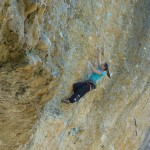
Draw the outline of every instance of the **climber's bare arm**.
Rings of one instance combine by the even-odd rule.
[[[97,58],[98,60],[98,64],[100,67],[101,63],[101,58],[100,49],[101,48],[97,47],[98,54]]]
[[[92,64],[88,61],[88,63],[90,66],[93,72],[94,72],[101,75],[102,74],[101,71],[95,69]]]

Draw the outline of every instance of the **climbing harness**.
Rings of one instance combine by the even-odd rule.
[[[93,90],[92,89],[91,85],[87,82],[86,83],[90,86],[90,90],[89,91]]]
[[[87,84],[90,85],[90,92],[92,89],[96,89],[96,83],[94,81],[90,80],[86,80]]]

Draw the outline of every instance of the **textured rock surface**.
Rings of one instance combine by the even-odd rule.
[[[149,149],[150,139],[149,133],[150,127],[150,115],[149,111],[150,105],[150,23],[150,0],[117,1],[107,0],[84,0],[80,1],[76,0],[28,0],[27,2],[24,0],[0,0],[0,7],[0,78],[0,149],[7,150],[20,148],[21,149],[45,150],[49,149],[74,150],[82,149],[89,150],[126,150]],[[72,84],[75,82],[85,80],[91,72],[91,70],[85,61],[90,60],[96,67],[97,63],[96,58],[97,55],[96,48],[99,44],[102,48],[102,56],[109,64],[112,76],[111,81],[107,78],[102,79],[95,90],[89,93],[78,103],[66,105],[59,102],[60,100],[72,94]]]

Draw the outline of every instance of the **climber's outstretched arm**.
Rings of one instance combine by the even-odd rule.
[[[90,66],[93,72],[94,72],[101,75],[103,73],[100,71],[95,69],[92,64],[88,61],[88,63]]]
[[[97,58],[98,60],[98,64],[100,67],[101,63],[101,58],[100,49],[101,48],[97,47],[98,54]]]

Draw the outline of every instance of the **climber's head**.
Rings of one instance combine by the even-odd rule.
[[[107,71],[107,75],[110,79],[110,75],[108,65],[109,64],[105,63],[101,65],[100,68],[105,71]]]
[[[107,71],[108,69],[108,64],[106,63],[102,64],[101,63],[100,69],[101,67],[101,70]]]

